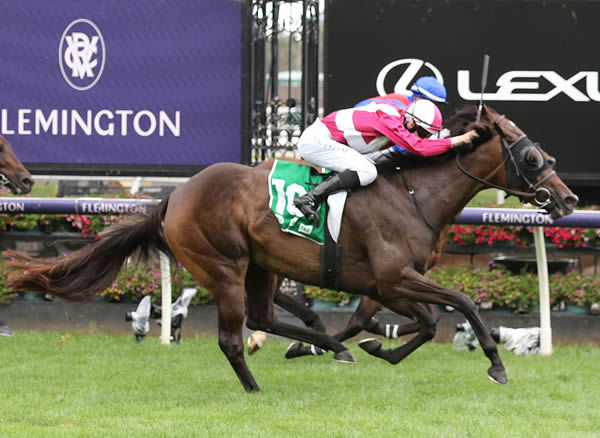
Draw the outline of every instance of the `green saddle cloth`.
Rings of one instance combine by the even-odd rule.
[[[319,244],[323,244],[326,213],[326,202],[322,203],[318,210],[321,221],[319,228],[309,223],[305,216],[294,206],[293,201],[297,196],[301,196],[305,194],[323,181],[325,175],[317,173],[312,167],[289,161],[275,160],[268,179],[268,183],[270,198],[269,206],[278,220],[283,231],[307,238]]]

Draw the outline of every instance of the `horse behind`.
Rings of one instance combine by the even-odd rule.
[[[14,194],[26,194],[30,192],[33,185],[34,185],[34,181],[31,175],[15,155],[10,144],[0,134],[0,185],[4,185]]]
[[[153,249],[165,251],[184,265],[197,281],[211,292],[218,306],[219,344],[246,391],[258,391],[259,387],[245,363],[242,330],[245,316],[247,327],[306,342],[334,352],[335,360],[353,363],[354,357],[343,344],[325,333],[281,323],[273,313],[273,299],[279,275],[307,284],[320,284],[319,245],[283,232],[270,208],[267,186],[268,170],[227,163],[211,165],[179,187],[147,217],[112,227],[98,240],[61,260],[37,260],[12,251],[6,255],[19,258],[12,266],[27,269],[23,275],[12,279],[9,287],[19,290],[37,290],[68,298],[88,297],[103,290],[111,284],[127,257],[139,249],[144,255]],[[488,375],[494,382],[504,384],[509,382],[495,343],[483,323],[474,304],[466,295],[438,285],[424,276],[428,259],[439,239],[441,230],[457,215],[472,197],[489,183],[509,189],[523,198],[537,199],[554,218],[571,213],[578,199],[554,172],[548,156],[539,146],[531,142],[517,125],[485,106],[481,125],[489,134],[475,150],[464,153],[450,152],[446,158],[400,172],[394,166],[382,171],[376,181],[366,188],[353,192],[346,205],[339,242],[343,249],[339,281],[341,290],[369,297],[393,311],[401,311],[406,300],[418,303],[449,305],[463,313],[473,328],[490,363]],[[477,110],[473,107],[454,116],[453,135],[471,128]],[[408,193],[407,184],[416,189],[416,202]]]

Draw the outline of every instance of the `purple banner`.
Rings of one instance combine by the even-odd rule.
[[[241,2],[236,0],[99,0],[95,1],[65,0],[23,0],[0,3],[0,53],[2,61],[0,72],[0,133],[11,142],[19,159],[39,172],[39,167],[49,163],[49,173],[69,172],[81,165],[132,174],[127,169],[143,166],[156,169],[165,175],[165,167],[199,167],[222,161],[241,162]]]
[[[106,215],[147,214],[153,206],[157,205],[157,201],[145,199],[117,199],[95,198],[17,198],[0,198],[0,213],[17,214],[70,214],[93,215]]]
[[[512,209],[500,208],[496,209],[474,208],[465,208],[454,223],[461,224],[511,225],[536,226],[580,227],[585,228],[600,228],[600,211],[591,211],[579,210],[567,216],[554,220],[547,214],[543,211],[539,210],[525,209]]]

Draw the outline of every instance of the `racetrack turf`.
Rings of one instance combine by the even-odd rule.
[[[213,337],[184,338],[181,345],[161,346],[157,338],[148,338],[138,345],[131,336],[86,335],[59,333],[18,332],[12,337],[0,337],[0,436],[48,437],[59,436],[136,437],[142,436],[206,437],[401,437],[554,437],[600,436],[600,348],[557,348],[551,357],[519,357],[501,350],[510,381],[509,386],[499,386],[488,380],[486,373],[489,363],[482,352],[455,351],[451,345],[427,344],[399,365],[393,366],[367,355],[354,343],[347,343],[359,361],[355,364],[337,364],[330,353],[324,356],[285,360],[283,354],[288,342],[268,340],[263,350],[246,359],[263,392],[259,394],[246,394]]]

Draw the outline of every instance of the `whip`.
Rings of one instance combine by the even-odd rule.
[[[490,57],[486,54],[484,54],[483,63],[481,83],[481,94],[477,114],[476,120],[477,124],[480,121],[483,102],[484,91],[486,86],[487,81],[489,61]]]

